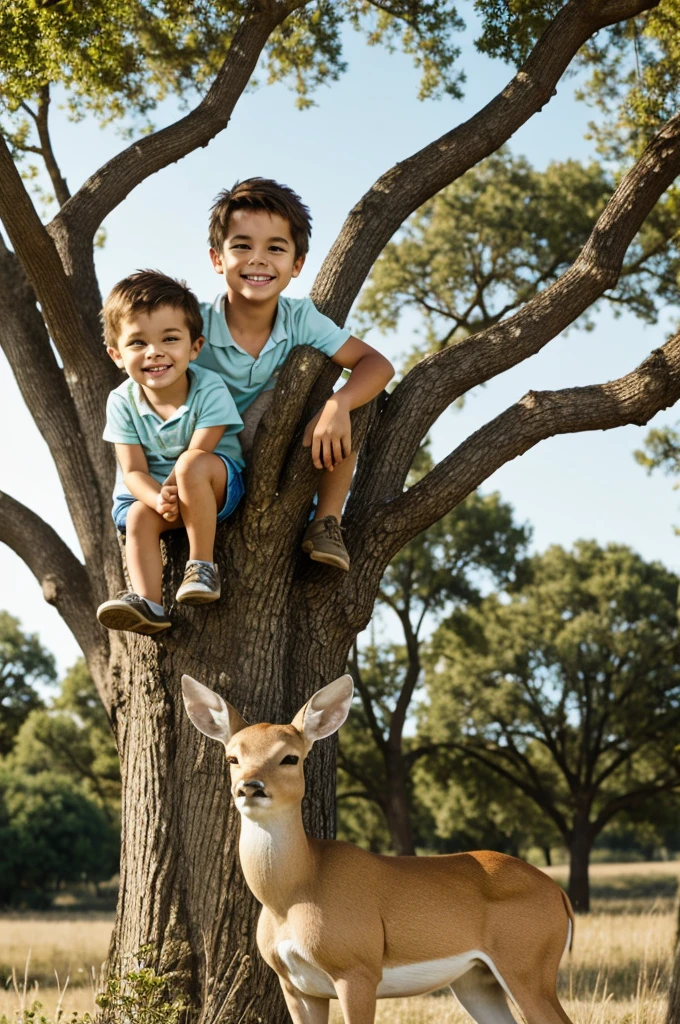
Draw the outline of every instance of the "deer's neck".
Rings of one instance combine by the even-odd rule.
[[[265,820],[257,821],[242,815],[239,848],[241,864],[247,884],[257,900],[280,917],[285,917],[291,904],[297,902],[312,879],[315,863],[313,851],[302,824],[300,809],[296,808],[293,812],[287,812]]]

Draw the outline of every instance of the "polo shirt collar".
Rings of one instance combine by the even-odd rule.
[[[231,346],[243,351],[239,345],[234,341],[229,331],[225,316],[226,294],[220,294],[213,304],[212,309],[213,323],[211,323],[210,341],[211,345],[216,345],[220,347],[227,347]],[[288,336],[282,301],[279,299],[275,321],[271,333],[260,354],[270,350],[276,344],[286,341]],[[215,324],[217,331],[214,335],[212,329]]]
[[[162,423],[170,423],[182,417],[188,410],[192,398],[197,388],[197,377],[190,366],[188,367],[189,381],[189,388],[186,399],[184,404],[178,408],[174,414]],[[141,385],[136,382],[132,382],[136,391],[136,403],[140,416],[152,416],[159,420],[160,418],[157,413],[149,403],[145,395]]]

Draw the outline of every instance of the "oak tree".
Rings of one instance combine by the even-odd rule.
[[[475,609],[455,611],[433,638],[427,680],[429,699],[423,716],[420,753],[447,746],[505,780],[536,805],[562,837],[570,855],[569,895],[577,912],[589,910],[589,858],[596,838],[619,813],[647,808],[659,795],[680,789],[680,636],[676,612],[677,577],[658,563],[647,563],[627,547],[580,541],[570,553],[556,546],[530,560],[530,578],[502,603],[493,593]]]
[[[617,381],[527,395],[459,445],[412,488],[403,487],[421,442],[440,415],[467,391],[539,351],[617,284],[628,249],[680,171],[680,116],[660,108],[639,149],[625,149],[626,166],[575,258],[559,277],[503,319],[418,362],[390,395],[354,415],[354,435],[361,455],[345,522],[352,570],[332,585],[322,571],[299,561],[298,547],[317,477],[299,443],[299,426],[328,393],[337,372],[315,353],[299,349],[281,374],[273,402],[259,430],[245,500],[234,520],[218,532],[217,557],[231,585],[217,610],[174,609],[175,628],[160,640],[104,635],[94,618],[97,604],[123,585],[122,557],[109,512],[114,456],[101,439],[106,393],[120,381],[100,342],[93,248],[102,222],[138,184],[226,130],[235,105],[258,72],[290,80],[304,105],[309,89],[342,73],[342,23],[366,30],[370,40],[402,45],[422,67],[424,92],[460,90],[455,50],[460,19],[453,2],[258,0],[180,3],[176,0],[107,0],[93,7],[75,0],[11,0],[0,8],[0,83],[4,127],[0,145],[0,216],[6,237],[0,248],[0,342],[59,472],[83,557],[77,557],[44,519],[7,494],[0,495],[0,536],[28,565],[82,648],[114,731],[121,760],[123,838],[120,900],[110,964],[114,972],[145,943],[153,943],[157,967],[174,978],[203,1023],[286,1019],[272,976],[254,953],[255,905],[239,878],[235,849],[236,824],[219,752],[205,744],[183,718],[178,679],[186,671],[224,693],[251,719],[285,720],[321,683],[343,672],[354,637],[368,622],[384,570],[401,548],[465,499],[497,468],[553,434],[642,423],[680,397],[680,334],[672,337]],[[412,212],[495,152],[539,109],[547,119],[554,89],[579,53],[665,5],[657,0],[578,0],[506,3],[482,0],[482,45],[518,63],[507,84],[482,110],[389,169],[356,201],[315,279],[311,295],[321,310],[342,324],[383,248]],[[168,89],[188,98],[186,114],[162,130],[143,132],[81,184],[64,182],[50,132],[50,104],[55,83],[66,90],[75,116],[113,117],[132,110],[145,122]],[[309,758],[307,824],[317,835],[331,835],[334,827],[334,747],[328,742]],[[55,214],[43,224],[24,179],[33,158],[45,161],[56,200]],[[167,542],[166,593],[173,594],[184,549],[179,536]]]

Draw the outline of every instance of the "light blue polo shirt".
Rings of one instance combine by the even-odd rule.
[[[196,429],[226,425],[225,433],[214,450],[215,454],[231,457],[241,469],[244,465],[238,434],[243,428],[243,423],[224,381],[216,374],[192,362],[188,368],[189,390],[186,402],[165,422],[149,404],[140,385],[130,378],[110,393],[107,402],[107,418],[103,439],[114,443],[142,445],[147,461],[150,475],[161,484],[168,476],[180,455],[186,450]],[[114,497],[128,493],[121,470],[118,466]]]
[[[352,334],[349,329],[339,327],[329,318],[319,312],[309,298],[299,299],[279,297],[276,317],[271,334],[257,358],[246,352],[231,337],[224,314],[225,295],[221,294],[213,304],[201,303],[205,342],[197,359],[198,363],[218,373],[225,382],[241,414],[263,392],[274,387],[281,366],[292,349],[300,345],[311,345],[332,358]]]

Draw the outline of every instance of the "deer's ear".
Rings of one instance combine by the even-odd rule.
[[[182,690],[185,707],[189,718],[199,731],[209,737],[220,741],[226,745],[234,734],[248,725],[234,708],[230,705],[217,693],[187,675],[182,675]]]
[[[350,675],[343,675],[315,693],[297,714],[292,724],[302,735],[310,747],[316,741],[335,733],[345,721],[349,713],[353,692],[353,683]]]

